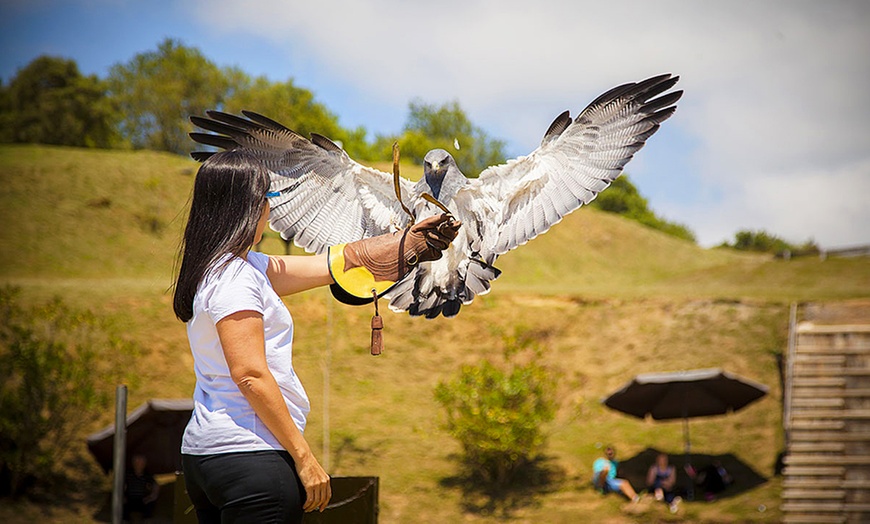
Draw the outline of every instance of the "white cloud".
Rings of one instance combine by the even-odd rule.
[[[476,0],[421,3],[390,0],[323,2],[263,1],[253,8],[247,2],[191,1],[189,10],[204,23],[239,37],[245,30],[285,47],[292,62],[319,70],[323,78],[350,86],[366,100],[397,107],[403,113],[409,99],[420,97],[430,103],[458,99],[474,121],[493,136],[507,139],[513,150],[524,153],[535,147],[551,119],[566,107],[575,114],[597,94],[619,83],[667,71],[681,74],[686,93],[676,118],[666,123],[690,138],[693,150],[670,150],[654,136],[648,148],[662,147],[675,156],[672,163],[693,169],[656,174],[690,181],[701,190],[682,203],[651,201],[653,208],[695,229],[705,246],[730,238],[738,228],[763,229],[793,240],[813,238],[824,246],[870,241],[868,189],[870,174],[870,56],[870,4],[859,2],[740,2],[718,3],[683,1],[543,2]],[[657,167],[638,160],[628,166],[632,174]]]

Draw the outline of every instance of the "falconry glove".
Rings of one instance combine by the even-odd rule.
[[[366,304],[386,292],[420,263],[439,259],[456,236],[461,223],[448,214],[428,218],[401,231],[377,236],[350,243],[331,246],[328,253],[329,269],[335,283],[331,287],[332,293],[339,301],[352,305]]]

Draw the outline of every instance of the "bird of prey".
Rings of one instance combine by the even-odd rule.
[[[462,224],[457,237],[440,260],[422,263],[384,294],[392,310],[429,318],[457,316],[462,305],[470,304],[476,295],[487,293],[500,271],[494,267],[497,257],[547,231],[567,214],[592,200],[619,176],[624,166],[675,110],[683,91],[670,91],[680,77],[666,74],[612,88],[594,100],[573,120],[567,110],[558,116],[546,131],[539,147],[529,154],[483,170],[477,178],[466,178],[446,149],[429,150],[424,159],[424,176],[416,183],[400,177],[397,190],[392,175],[357,163],[338,145],[322,135],[312,134],[309,140],[269,118],[246,110],[239,116],[208,110],[208,118],[191,116],[194,125],[214,133],[190,133],[195,142],[226,149],[243,148],[254,152],[272,172],[270,226],[308,252],[323,253],[330,246],[397,230],[409,224],[403,202],[417,221],[442,212],[425,193],[440,201]],[[192,157],[202,161],[214,152],[194,152]]]

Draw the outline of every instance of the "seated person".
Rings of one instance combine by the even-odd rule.
[[[129,520],[132,513],[140,514],[145,518],[150,518],[153,512],[159,492],[159,485],[151,474],[146,471],[147,459],[142,455],[133,455],[132,460],[132,467],[126,472],[124,488],[124,497],[123,514],[124,520]]]
[[[611,492],[620,492],[634,502],[638,501],[639,497],[629,482],[624,479],[616,478],[618,463],[615,458],[616,453],[613,447],[608,446],[605,450],[605,457],[596,459],[593,465],[593,486],[604,494]]]
[[[716,494],[722,491],[730,485],[733,481],[730,475],[722,465],[718,460],[696,471],[691,465],[686,465],[686,470],[689,475],[700,488],[704,491],[706,500],[709,501],[715,500]]]
[[[659,453],[654,464],[648,469],[646,480],[649,492],[653,493],[656,500],[660,501],[664,500],[669,505],[672,512],[676,511],[680,498],[675,495],[674,488],[676,484],[676,470],[674,466],[669,464],[668,454],[663,453]]]

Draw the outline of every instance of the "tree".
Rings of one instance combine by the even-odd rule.
[[[112,388],[121,380],[131,381],[124,370],[132,368],[130,359],[136,354],[135,346],[119,338],[109,323],[88,312],[73,310],[57,299],[43,305],[29,307],[21,304],[19,289],[0,286],[0,354],[0,477],[5,476],[5,495],[20,496],[36,483],[49,482],[58,475],[64,455],[81,436],[81,431],[94,413],[110,404]]]
[[[183,46],[178,40],[166,39],[159,45],[157,50],[138,54],[127,63],[113,66],[108,79],[112,95],[116,98],[124,117],[121,123],[121,132],[136,148],[147,148],[185,154],[191,151],[194,145],[187,135],[193,129],[188,116],[202,114],[205,110],[220,107],[240,77],[237,70],[231,69],[222,70],[201,54],[199,50]]]
[[[750,230],[741,230],[735,233],[735,238],[732,244],[725,242],[719,247],[729,247],[737,250],[770,253],[780,256],[788,255],[789,256],[796,255],[819,254],[819,247],[813,240],[807,240],[804,244],[798,245],[794,245],[771,233],[761,230],[754,231]]]
[[[119,145],[120,139],[115,127],[119,117],[113,102],[107,97],[107,85],[95,76],[82,76],[75,61],[49,56],[40,56],[17,73],[8,86],[0,88],[0,142],[35,143],[84,147],[110,147]]]
[[[505,162],[505,144],[503,140],[490,139],[482,129],[474,125],[456,101],[438,106],[425,104],[419,100],[410,102],[408,119],[402,135],[398,137],[378,137],[376,147],[384,159],[392,159],[391,146],[398,139],[403,157],[412,159],[421,164],[425,155],[430,149],[441,148],[450,151],[460,168],[466,175],[474,177],[488,166]],[[454,148],[457,143],[460,149]]]

